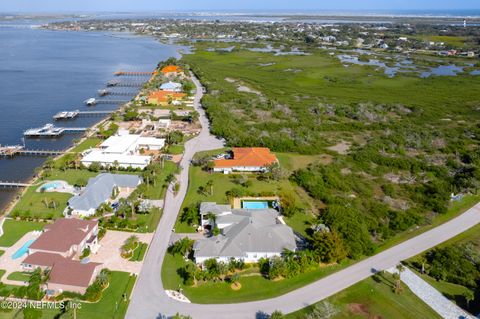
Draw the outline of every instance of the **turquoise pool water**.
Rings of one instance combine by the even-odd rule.
[[[50,183],[44,184],[42,187],[43,190],[47,190],[59,188],[61,186],[60,183],[56,182],[52,182]]]
[[[269,208],[268,201],[243,201],[242,204],[242,208],[247,209],[267,209]]]
[[[30,246],[30,245],[36,240],[32,239],[28,241],[19,249],[12,255],[12,259],[14,260],[20,258],[26,254],[27,253]]]

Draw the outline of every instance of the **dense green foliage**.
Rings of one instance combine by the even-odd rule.
[[[238,46],[231,52],[206,51],[209,46],[216,47],[215,43],[202,43],[196,53],[183,57],[208,89],[203,104],[212,123],[212,132],[225,138],[230,146],[266,146],[277,152],[293,152],[303,154],[329,155],[331,160],[294,171],[291,181],[301,186],[316,200],[320,213],[315,224],[324,225],[339,235],[335,242],[346,251],[348,257],[355,258],[373,253],[378,246],[394,236],[415,226],[429,224],[436,216],[447,213],[451,193],[477,193],[480,163],[479,141],[480,127],[476,123],[480,118],[477,110],[480,103],[480,77],[466,75],[422,78],[415,74],[399,74],[392,78],[368,66],[351,65],[347,68],[335,57],[322,50],[307,48],[309,56],[276,56],[270,53],[252,52]],[[241,187],[230,190],[232,196],[240,195]]]

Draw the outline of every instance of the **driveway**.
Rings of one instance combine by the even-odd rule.
[[[103,238],[99,242],[101,246],[95,255],[94,253],[89,257],[92,262],[102,263],[102,268],[107,268],[111,270],[120,271],[131,273],[139,274],[142,266],[143,262],[135,262],[122,258],[120,254],[121,248],[126,239],[133,235],[136,235],[140,241],[145,243],[150,244],[153,234],[141,234],[108,230]]]

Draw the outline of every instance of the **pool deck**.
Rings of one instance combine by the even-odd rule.
[[[241,203],[243,200],[252,201],[270,201],[279,200],[279,197],[277,196],[272,196],[268,197],[247,197],[235,198],[233,199],[233,203],[232,205],[233,209],[241,209],[242,207]]]
[[[30,240],[39,238],[40,232],[30,232],[26,234],[11,247],[0,247],[0,250],[4,250],[5,252],[0,258],[0,268],[6,271],[2,278],[0,278],[0,281],[6,284],[17,285],[27,285],[27,283],[17,281],[7,280],[8,275],[14,272],[22,271],[21,264],[25,256],[14,260],[12,259],[12,255],[21,248],[24,244]]]

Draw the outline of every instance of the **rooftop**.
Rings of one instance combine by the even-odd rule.
[[[54,252],[66,252],[74,245],[79,245],[98,223],[99,222],[91,220],[69,219],[59,219],[52,224],[45,226],[44,232],[31,244],[29,248],[35,250],[42,250]]]
[[[78,196],[71,198],[68,202],[70,208],[77,210],[87,211],[91,209],[95,209],[105,202],[109,199],[115,186],[120,187],[136,188],[141,182],[141,178],[136,175],[102,173],[93,178],[90,178],[84,191]]]
[[[262,167],[270,165],[278,161],[275,154],[271,153],[268,148],[233,148],[233,159],[223,159],[215,160],[214,163],[216,168],[226,168],[242,166],[251,167]]]
[[[197,241],[194,246],[195,257],[228,257],[245,258],[247,253],[281,253],[286,249],[294,251],[296,248],[295,238],[292,229],[286,225],[277,222],[278,212],[272,209],[258,210],[233,209],[231,213],[217,217],[216,223],[227,225],[222,230],[220,235]]]

